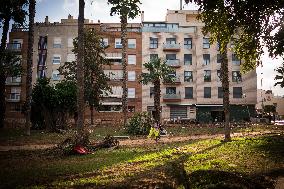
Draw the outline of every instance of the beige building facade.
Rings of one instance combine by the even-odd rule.
[[[60,82],[63,78],[58,69],[66,62],[70,62],[76,59],[75,54],[72,52],[73,48],[73,39],[77,37],[78,25],[78,20],[69,15],[67,19],[61,19],[61,22],[50,23],[47,16],[44,23],[36,23],[35,28],[35,37],[34,48],[35,50],[33,58],[34,65],[33,70],[33,84],[39,78],[45,77],[50,78],[53,84]],[[108,46],[105,51],[106,55],[106,59],[110,62],[110,66],[104,66],[104,73],[110,77],[109,85],[113,93],[105,94],[103,95],[100,108],[94,115],[97,121],[113,121],[122,120],[122,74],[123,72],[121,63],[122,59],[121,28],[121,23],[93,23],[88,20],[85,20],[85,28],[94,29],[101,38],[102,36],[102,44]],[[127,26],[127,71],[128,103],[129,117],[134,113],[142,110],[142,104],[141,93],[142,87],[138,80],[138,76],[140,75],[142,66],[141,55],[142,48],[141,45],[141,23],[134,23]],[[86,109],[85,115],[88,120],[90,117],[90,112],[88,108]]]
[[[205,25],[196,19],[198,11],[180,10],[168,10],[165,22],[143,22],[142,33],[142,62],[148,62],[153,57],[157,56],[166,60],[167,64],[175,70],[173,74],[176,78],[175,82],[171,84],[162,83],[161,92],[162,119],[166,120],[173,119],[195,119],[202,122],[219,121],[223,120],[222,105],[222,85],[218,76],[220,73],[221,64],[219,60],[218,44],[209,45],[209,36],[202,35],[202,27]],[[240,67],[241,61],[236,57],[232,51],[228,51],[229,67],[230,89],[230,95],[231,111],[237,112],[238,116],[231,115],[232,120],[239,120],[246,119],[253,114],[256,101],[257,81],[256,72],[252,71],[244,75],[240,75]],[[153,105],[152,84],[146,86],[142,86],[142,103],[143,111],[153,111]],[[144,66],[141,71],[146,72]]]

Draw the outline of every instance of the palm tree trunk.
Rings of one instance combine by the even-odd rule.
[[[82,132],[84,125],[84,105],[85,107],[84,98],[84,60],[84,11],[85,4],[84,0],[79,0],[79,7],[78,26],[78,46],[77,65],[77,111],[78,115],[77,126],[79,133]]]
[[[224,141],[231,141],[230,130],[230,115],[229,108],[230,104],[229,97],[229,81],[228,74],[229,72],[228,67],[227,48],[225,48],[224,52],[221,52],[221,70],[223,94],[223,107],[225,119],[225,136]]]
[[[1,54],[5,49],[7,40],[7,35],[9,30],[9,26],[10,20],[12,18],[6,17],[4,20],[4,22],[2,36],[0,50]]]
[[[5,71],[0,71],[0,128],[4,127],[5,115],[6,109],[5,92],[5,86],[6,76],[4,72]],[[9,28],[10,18],[6,18],[4,21],[2,36],[0,48],[0,52],[0,56],[2,56],[1,54],[4,53],[6,47],[7,37],[8,32]],[[4,63],[0,62],[0,67],[2,70]]]
[[[32,88],[32,75],[33,57],[33,53],[34,33],[34,23],[35,11],[35,7],[36,1],[34,0],[30,0],[29,3],[29,23],[28,42],[27,62],[27,68],[26,87],[26,121],[25,125],[26,129],[26,135],[30,136],[31,118],[31,108]]]
[[[91,121],[91,125],[94,125],[94,106],[92,105],[90,105],[90,113]]]
[[[160,123],[160,114],[161,110],[160,103],[160,98],[161,94],[159,93],[161,93],[160,86],[160,79],[159,79],[155,81],[154,84],[154,105],[155,113],[154,118],[157,123]]]
[[[121,15],[121,33],[122,51],[122,59],[123,77],[123,82],[122,86],[123,90],[122,101],[123,119],[123,122],[124,126],[126,125],[127,121],[127,104],[128,106],[127,99],[127,95],[128,91],[127,84],[127,77],[126,53],[127,44],[126,40],[127,30],[127,15],[123,14],[125,15]]]

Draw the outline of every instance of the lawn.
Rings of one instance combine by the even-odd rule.
[[[18,151],[0,152],[0,178],[1,188],[14,188],[18,187],[35,188],[152,188],[156,187],[163,188],[274,188],[274,181],[279,176],[284,176],[284,134],[278,134],[255,137],[239,138],[234,138],[232,142],[224,143],[219,139],[193,140],[185,142],[165,144],[158,143],[153,145],[136,147],[123,147],[111,150],[103,150],[97,151],[93,154],[82,156],[63,156],[53,150],[23,151]]]

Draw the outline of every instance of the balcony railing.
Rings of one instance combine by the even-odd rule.
[[[174,59],[176,60],[166,60],[166,64],[169,66],[176,67],[180,67],[181,65],[180,64],[180,60],[178,59]]]
[[[170,44],[167,43],[163,44],[163,50],[166,51],[179,51],[181,47],[180,44]]]
[[[11,93],[7,95],[7,97],[6,101],[11,102],[20,102],[20,93]]]
[[[180,77],[178,76],[176,76],[172,78],[172,82],[168,80],[164,80],[164,84],[168,85],[173,84],[180,84],[181,82]]]
[[[168,102],[176,102],[181,101],[181,95],[179,94],[164,94],[163,97],[163,101]]]
[[[20,85],[21,83],[21,77],[8,77],[6,80],[6,85]]]
[[[22,47],[21,43],[8,43],[7,45],[7,49],[13,51],[21,51]]]

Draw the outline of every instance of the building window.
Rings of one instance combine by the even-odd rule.
[[[123,71],[121,70],[104,70],[104,73],[110,80],[115,81],[119,81],[123,79]]]
[[[185,99],[193,99],[193,87],[185,87]]]
[[[128,106],[128,112],[135,112],[135,106]]]
[[[135,81],[136,77],[136,75],[135,71],[128,71],[128,81]]]
[[[184,48],[187,49],[192,49],[192,38],[184,38]]]
[[[38,79],[39,78],[43,78],[46,77],[46,72],[43,68],[42,70],[39,70],[37,74]]]
[[[56,70],[52,72],[52,79],[55,81],[59,81],[60,79],[59,71],[57,70]]]
[[[176,38],[166,38],[166,44],[176,44]]]
[[[53,62],[52,60],[53,64],[60,64],[61,62],[61,55],[56,54],[54,55],[53,56]]]
[[[232,82],[241,82],[242,81],[242,77],[241,76],[240,71],[232,71]]]
[[[221,43],[217,42],[217,51],[221,50],[220,49],[220,44]]]
[[[150,98],[154,97],[154,87],[150,87]]]
[[[158,48],[158,38],[154,38],[150,37],[150,47],[151,49]]]
[[[217,54],[217,63],[221,63],[221,54]]]
[[[153,60],[158,59],[158,54],[150,54],[150,61]]]
[[[176,87],[166,87],[166,94],[176,94]]]
[[[192,54],[184,54],[184,65],[192,65]]]
[[[115,48],[122,48],[121,39],[119,38],[115,38]]]
[[[203,54],[203,65],[209,65],[210,63],[210,54]]]
[[[128,98],[135,98],[135,88],[128,88]]]
[[[218,87],[218,98],[223,98],[223,88],[222,87]]]
[[[221,70],[217,70],[217,81],[220,82],[221,80]]]
[[[15,76],[11,77],[7,77],[6,79],[6,83],[21,83],[21,76]]]
[[[240,60],[237,56],[236,54],[232,54],[232,64],[236,65],[240,65],[241,61]]]
[[[67,54],[67,62],[72,62],[76,60],[75,54]]]
[[[19,87],[13,87],[12,86],[11,91],[9,98],[11,100],[20,100],[21,92],[21,88]]]
[[[133,49],[137,48],[136,47],[136,39],[128,39],[128,48]]]
[[[54,40],[53,44],[53,48],[61,48],[61,38],[59,37],[55,37]]]
[[[128,65],[136,65],[136,55],[128,55]]]
[[[121,112],[122,110],[122,105],[100,105],[99,108],[99,112]]]
[[[176,60],[176,54],[166,54],[166,60]]]
[[[242,98],[242,87],[233,87],[233,98]]]
[[[203,48],[206,49],[210,48],[210,45],[209,38],[204,37],[203,40]]]
[[[121,86],[111,86],[111,92],[108,91],[103,93],[103,96],[109,96],[119,98],[123,97],[122,96],[123,90]]]
[[[68,39],[68,45],[67,43],[68,47],[73,48],[73,39],[74,38],[70,37]]]
[[[204,82],[211,82],[211,70],[204,70]]]
[[[101,41],[101,46],[103,47],[107,47],[108,45],[108,38],[102,38]]]
[[[204,87],[204,98],[211,98],[211,87]]]
[[[184,82],[193,82],[193,78],[192,71],[184,71]]]

